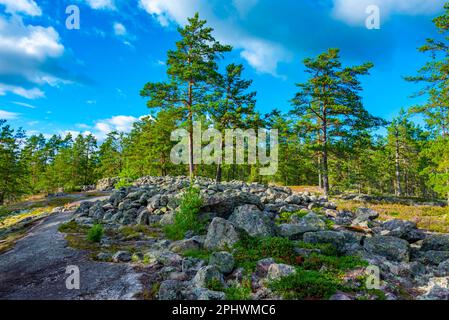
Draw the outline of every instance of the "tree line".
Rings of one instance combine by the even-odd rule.
[[[327,195],[346,191],[375,194],[394,194],[398,196],[449,199],[449,102],[448,97],[449,39],[446,35],[449,25],[449,4],[445,4],[445,13],[433,20],[443,39],[430,39],[418,50],[429,54],[430,60],[414,75],[404,79],[421,85],[417,94],[427,96],[427,103],[400,112],[398,116],[389,122],[370,114],[363,105],[361,77],[368,76],[373,64],[369,62],[355,66],[346,66],[342,63],[339,49],[332,48],[313,58],[304,59],[307,81],[297,84],[297,90],[290,102],[291,108],[286,112],[275,110],[263,115],[256,109],[257,93],[252,88],[252,81],[245,78],[243,65],[235,64],[223,66],[220,60],[233,49],[213,38],[213,30],[197,14],[188,20],[188,25],[179,28],[180,39],[167,55],[167,81],[146,83],[139,94],[147,99],[147,106],[154,111],[155,117],[143,118],[135,123],[130,133],[111,132],[100,145],[93,135],[73,137],[70,133],[64,137],[55,135],[48,139],[41,134],[28,137],[22,129],[14,130],[4,120],[0,121],[0,204],[13,200],[22,195],[59,190],[76,190],[106,177],[135,178],[146,175],[199,175],[221,180],[240,180],[279,183],[285,185],[319,185]],[[193,165],[193,121],[199,121],[206,127],[213,127],[222,132],[226,129],[277,129],[279,133],[279,170],[274,176],[258,176],[259,164],[245,165],[211,164]],[[171,132],[184,127],[189,134],[189,165],[175,165],[170,160],[170,153],[175,143],[170,141]],[[412,119],[418,113],[426,122],[425,126],[417,125]],[[376,134],[381,127],[386,127],[386,135]]]

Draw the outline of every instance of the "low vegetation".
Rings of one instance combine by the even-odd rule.
[[[91,242],[96,243],[100,243],[102,238],[103,238],[104,230],[102,225],[100,224],[94,224],[89,230],[87,234],[87,239]]]
[[[171,224],[165,227],[165,232],[167,237],[172,240],[179,240],[184,238],[186,232],[191,231],[196,233],[200,233],[204,232],[206,227],[206,223],[198,219],[198,214],[203,203],[200,193],[199,189],[193,188],[189,188],[182,197],[179,209],[175,214],[174,220],[173,224]]]

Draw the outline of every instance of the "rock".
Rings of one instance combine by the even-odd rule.
[[[296,271],[295,267],[289,265],[283,264],[278,264],[274,263],[269,266],[267,274],[268,279],[272,280],[276,280],[290,275],[295,273]]]
[[[117,253],[113,255],[112,260],[117,263],[122,262],[130,262],[132,259],[132,254],[126,251],[118,251]]]
[[[303,203],[303,198],[298,195],[295,194],[290,196],[285,199],[285,202],[289,204],[300,205]]]
[[[235,226],[244,230],[250,235],[256,237],[258,236],[265,237],[274,235],[274,223],[258,209],[258,207],[254,205],[245,205],[236,208],[231,216],[230,215],[229,221],[233,223]]]
[[[261,278],[263,278],[267,276],[269,267],[273,264],[275,264],[275,260],[272,258],[265,258],[267,259],[263,259],[257,262],[256,269],[256,275]]]
[[[182,261],[182,272],[196,271],[195,272],[195,273],[202,267],[206,264],[205,263],[202,259],[187,257],[189,258],[184,258]]]
[[[232,247],[235,243],[239,241],[239,234],[236,229],[234,225],[230,222],[224,219],[220,218],[214,218],[209,226],[206,238],[204,245],[206,249],[211,249],[209,250],[217,249],[221,249],[221,250]]]
[[[420,297],[418,298],[421,300],[449,300],[449,290],[448,288],[444,288],[437,285],[436,285],[431,288],[431,289],[427,294]]]
[[[427,251],[431,250],[438,251],[449,251],[449,235],[434,235],[424,239],[421,248],[422,251]]]
[[[195,297],[195,300],[204,301],[218,301],[225,300],[226,296],[224,292],[213,291],[203,288],[195,288],[192,293],[192,296]]]
[[[169,248],[172,251],[177,253],[181,253],[188,250],[197,250],[202,248],[202,244],[195,238],[191,238],[189,239],[188,239],[177,241],[171,244]]]
[[[219,217],[227,219],[233,213],[235,208],[243,205],[250,204],[257,206],[259,209],[263,210],[263,206],[259,197],[253,194],[242,192],[231,192],[227,194],[224,192],[222,193],[213,195],[207,198],[203,207],[202,211],[208,212],[212,212],[216,213]]]
[[[139,225],[148,225],[149,223],[149,214],[146,208],[143,208],[138,214],[138,216],[136,220],[136,224]]]
[[[175,213],[174,212],[170,212],[165,214],[164,214],[159,222],[161,226],[165,226],[173,224],[174,222]]]
[[[167,280],[162,282],[159,289],[158,296],[159,300],[166,300],[164,301],[171,300],[181,300],[183,297],[182,292],[185,288],[185,284],[183,282],[174,280]]]
[[[319,216],[312,212],[303,217],[298,219],[293,217],[292,220],[293,224],[283,224],[279,225],[277,229],[277,233],[279,236],[288,238],[292,240],[298,240],[302,239],[303,234],[307,232],[311,232],[322,231],[326,229],[326,225],[324,221],[318,217]]]
[[[389,231],[386,235],[401,238],[408,241],[410,243],[414,243],[424,239],[425,235],[423,231],[417,229],[417,224],[409,221],[396,220],[392,220],[387,222],[383,223],[382,228],[385,230]]]
[[[422,251],[418,252],[414,258],[416,260],[427,265],[438,265],[443,262],[449,259],[449,251],[440,251],[430,250],[428,251]]]
[[[112,258],[112,254],[108,253],[100,252],[96,257],[98,261],[108,262],[113,260]]]
[[[96,185],[96,190],[101,191],[106,191],[113,190],[120,179],[118,178],[106,178],[98,181]]]
[[[215,266],[206,266],[200,268],[195,276],[192,281],[193,286],[197,287],[198,288],[207,288],[209,284],[213,281],[216,281],[224,285],[224,279],[218,268]]]
[[[233,255],[227,252],[214,252],[210,257],[209,261],[209,265],[213,265],[217,267],[220,272],[224,274],[229,274],[233,271],[235,263],[235,261]]]
[[[374,236],[376,237],[366,238],[364,244],[364,248],[370,253],[377,255],[382,256],[392,261],[396,261],[401,262],[401,261],[408,262],[410,257],[410,250],[409,243],[403,239],[387,236]]]
[[[334,301],[347,301],[354,300],[346,294],[344,293],[337,293],[333,295],[329,298],[329,300]]]
[[[353,221],[353,225],[357,225],[365,223],[376,219],[379,217],[379,213],[371,209],[367,208],[358,208],[356,212],[356,217]]]
[[[303,241],[307,243],[318,244],[329,244],[333,246],[340,253],[344,253],[347,242],[347,238],[345,236],[342,232],[334,231],[321,231],[317,232],[311,232],[305,233],[303,237]]]

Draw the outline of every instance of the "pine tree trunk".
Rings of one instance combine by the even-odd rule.
[[[396,131],[396,153],[395,158],[396,170],[396,190],[395,194],[400,197],[402,194],[400,176],[400,161],[399,142],[399,134],[397,130]]]
[[[322,165],[322,171],[323,189],[326,197],[328,197],[329,193],[329,187],[328,166],[328,158],[327,137],[327,123],[325,119],[323,122],[323,144]]]
[[[193,140],[193,120],[192,103],[193,99],[192,98],[192,89],[193,83],[189,81],[188,96],[188,101],[189,113],[188,117],[189,127],[189,174],[191,179],[193,179],[194,175],[194,156],[193,145],[194,147]]]
[[[222,153],[221,151],[221,156],[217,165],[216,179],[216,183],[219,184],[221,182],[222,178],[222,161],[224,153],[224,139],[221,140],[221,146],[220,146]]]

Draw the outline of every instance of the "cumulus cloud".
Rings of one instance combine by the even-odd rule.
[[[200,12],[203,18],[207,19],[210,25],[214,28],[217,39],[226,44],[230,44],[235,48],[241,50],[241,56],[255,69],[261,73],[271,74],[277,76],[277,67],[280,62],[287,62],[291,60],[291,53],[284,47],[280,44],[255,36],[241,28],[232,18],[223,19],[218,17],[212,3],[199,0],[139,0],[140,7],[159,21],[160,25],[165,27],[173,23],[181,25],[185,25],[188,17],[193,16],[196,12]],[[258,0],[234,0],[233,4],[236,14],[245,15],[257,4]]]
[[[376,5],[380,8],[381,19],[388,19],[390,15],[395,14],[413,15],[424,14],[433,14],[441,10],[446,0],[431,0],[433,1],[425,0],[333,0],[333,5],[332,15],[337,19],[351,25],[361,25],[365,20],[367,16],[366,10],[369,5]]]
[[[64,83],[68,83],[71,81],[64,78],[66,75],[64,70],[56,64],[56,60],[63,56],[65,50],[58,33],[53,27],[46,27],[30,25],[25,25],[20,17],[14,17],[8,18],[0,16],[0,95],[10,92],[31,99],[40,98],[44,96],[43,91],[37,87],[44,85],[56,86]]]
[[[5,12],[12,14],[21,13],[31,16],[41,16],[42,12],[40,8],[36,3],[34,0],[0,0],[0,7],[1,5],[5,6]]]
[[[12,120],[17,119],[19,115],[18,113],[10,112],[4,110],[0,110],[0,119],[7,120]]]
[[[116,8],[114,0],[86,0],[86,2],[92,9],[101,10],[115,10]]]

